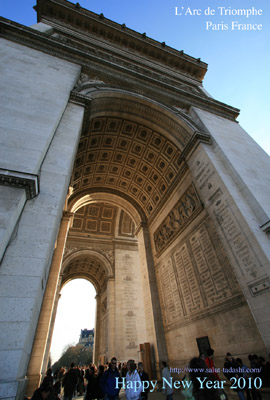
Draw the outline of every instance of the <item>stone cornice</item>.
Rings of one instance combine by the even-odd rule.
[[[35,8],[37,11],[38,21],[49,22],[53,19],[57,19],[59,24],[67,23],[75,29],[79,31],[84,31],[93,36],[119,47],[124,45],[125,48],[132,53],[136,52],[146,57],[154,59],[161,63],[178,69],[197,80],[202,81],[207,69],[207,65],[199,59],[196,59],[172,48],[163,43],[157,41],[147,37],[145,33],[141,34],[133,30],[126,27],[125,24],[120,25],[104,17],[103,14],[98,15],[92,12],[80,7],[78,2],[76,5],[65,0],[37,0],[37,5]]]
[[[70,97],[69,100],[71,103],[83,106],[87,108],[89,107],[92,99],[88,96],[80,95],[82,94],[73,91],[70,93]]]
[[[148,84],[148,90],[153,91],[153,98],[155,95],[155,90],[159,90],[159,96],[164,98],[164,103],[170,103],[174,102],[173,106],[180,107],[184,107],[187,109],[191,106],[195,106],[207,110],[234,121],[239,114],[239,110],[201,94],[189,91],[187,84],[181,87],[181,85],[174,85],[174,82],[164,78],[163,74],[154,73],[148,68],[139,67],[136,63],[136,58],[133,63],[126,64],[123,60],[120,64],[118,59],[112,55],[94,51],[86,46],[79,45],[72,41],[63,40],[10,21],[0,17],[0,35],[7,39],[60,58],[80,65],[86,70],[92,69],[92,73],[96,73],[110,77],[123,82],[126,80],[132,82],[135,87],[141,87],[140,93],[143,94]]]
[[[270,220],[269,220],[262,225],[260,227],[265,233],[270,234]]]
[[[32,174],[24,173],[17,171],[12,171],[4,169],[0,169],[0,185],[3,185],[12,187],[21,188],[25,190],[27,199],[31,199],[38,195],[39,191],[39,187],[38,176]]]

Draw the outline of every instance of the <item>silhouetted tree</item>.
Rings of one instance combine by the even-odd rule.
[[[77,365],[88,365],[92,362],[93,350],[91,347],[86,347],[82,344],[78,344],[74,346],[70,345],[66,346],[59,360],[53,364],[52,368],[53,370],[54,371],[62,366],[69,367],[72,362],[74,362],[76,366]]]

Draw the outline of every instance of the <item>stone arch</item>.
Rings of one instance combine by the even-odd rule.
[[[136,225],[140,222],[145,222],[154,217],[155,212],[169,195],[178,182],[180,177],[187,168],[186,157],[199,140],[209,141],[209,136],[199,131],[184,110],[166,106],[151,99],[140,96],[134,93],[108,88],[90,88],[87,82],[76,88],[74,93],[78,92],[78,96],[91,97],[91,105],[85,117],[84,129],[79,144],[71,181],[73,191],[68,201],[68,206],[70,210],[85,197],[97,193],[117,197],[126,204],[130,203],[137,212],[130,214],[136,218]]]
[[[148,228],[156,219],[188,171],[186,157],[193,148],[197,146],[199,140],[209,141],[209,136],[201,132],[188,115],[187,108],[174,108],[170,105],[166,106],[150,98],[126,91],[106,87],[100,82],[84,82],[75,88],[73,95],[79,99],[84,98],[87,105],[84,120],[84,125],[78,148],[70,183],[71,189],[67,204],[68,211],[75,214],[88,204],[109,203],[122,209],[135,221],[138,250],[138,256],[131,256],[131,262],[142,265],[135,273],[147,281],[142,297],[147,307],[146,313],[152,316],[146,321],[145,316],[140,315],[140,322],[143,327],[141,338],[149,337],[153,344],[152,354],[153,370],[158,370],[158,359],[168,359],[155,273],[153,234]],[[121,269],[121,263],[129,263],[128,245],[126,242],[122,247],[126,249],[125,260],[121,261],[121,245],[114,255],[118,263],[115,269]],[[132,309],[126,315],[123,308],[119,314],[124,318],[133,318]],[[110,285],[109,292],[116,290],[118,283]],[[136,284],[142,291],[143,283],[138,278]],[[135,340],[130,340],[128,345],[130,349],[135,345]],[[114,320],[115,309],[112,305],[111,312]],[[125,279],[134,279],[130,273]],[[115,344],[111,343],[110,348],[115,350]],[[121,348],[118,353],[127,354]],[[123,326],[118,332],[123,335]]]
[[[77,87],[76,87],[73,93],[82,95],[91,100],[91,118],[98,116],[104,115],[108,112],[117,117],[120,114],[131,115],[139,123],[153,124],[157,128],[167,137],[171,139],[176,144],[180,145],[183,149],[188,142],[196,132],[200,131],[201,129],[188,113],[190,106],[187,104],[181,108],[158,102],[157,100],[146,96],[142,96],[134,92],[107,87],[97,87],[99,86],[92,87],[87,82]]]
[[[137,226],[139,225],[141,221],[145,221],[146,219],[145,213],[143,211],[140,207],[136,206],[130,201],[125,198],[119,194],[99,191],[94,192],[90,194],[88,189],[88,194],[80,193],[69,202],[68,207],[71,213],[75,213],[80,208],[88,204],[100,202],[107,202],[118,207],[121,203],[121,208],[132,218]]]
[[[62,287],[71,280],[77,278],[83,278],[89,280],[94,286],[98,296],[101,291],[101,278],[105,281],[114,276],[112,266],[108,258],[99,252],[88,249],[83,249],[75,251],[68,255],[63,259],[61,274],[61,287]],[[85,270],[84,265],[84,261],[87,261],[88,258],[88,262],[93,261],[96,262],[96,266],[103,270],[99,272],[99,277],[96,276],[97,271]],[[74,268],[72,263],[77,260],[81,261],[80,265]],[[92,263],[92,270],[94,266]]]
[[[102,337],[104,343],[106,340],[104,329],[102,329],[102,322],[106,319],[110,319],[106,312],[106,308],[104,309],[103,304],[107,302],[107,298],[111,295],[108,291],[108,286],[111,280],[114,280],[114,273],[111,262],[106,255],[102,254],[100,251],[88,249],[78,249],[80,250],[75,250],[65,256],[62,263],[61,274],[61,281],[59,290],[70,281],[74,279],[81,278],[85,279],[92,283],[96,291],[96,310],[95,333],[93,358],[97,364],[99,359],[101,338]],[[102,319],[100,316],[102,313]]]

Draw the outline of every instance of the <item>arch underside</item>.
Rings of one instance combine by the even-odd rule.
[[[108,357],[111,351],[126,359],[135,357],[139,344],[149,340],[155,345],[156,357],[168,358],[177,363],[174,347],[174,333],[187,342],[185,358],[196,342],[196,336],[205,331],[205,321],[211,323],[216,320],[222,329],[227,328],[230,309],[238,316],[247,311],[247,306],[237,281],[230,261],[218,236],[217,229],[202,201],[196,187],[194,173],[190,168],[189,157],[199,149],[204,152],[198,141],[209,141],[209,135],[198,131],[188,118],[156,103],[129,94],[110,91],[88,90],[87,85],[80,91],[86,97],[91,94],[91,106],[86,114],[72,174],[70,195],[68,199],[68,210],[74,213],[74,221],[68,235],[62,273],[63,283],[78,276],[87,278],[93,283],[99,296],[99,316],[98,329],[101,335],[96,355]],[[105,332],[114,331],[114,342]],[[91,250],[92,254],[80,255],[81,251]],[[182,346],[178,340],[177,349]]]
[[[110,91],[89,91],[86,84],[78,89],[86,96],[91,95],[91,113],[85,120],[84,128],[79,144],[71,180],[72,194],[69,200],[69,209],[75,210],[79,205],[73,206],[88,194],[107,193],[117,196],[137,210],[141,221],[152,219],[164,202],[165,197],[169,195],[179,180],[185,166],[183,152],[196,131],[195,125],[176,114],[167,108],[154,102],[146,101],[138,96]],[[130,214],[135,220],[137,225],[139,221],[134,211]]]
[[[84,277],[92,282],[98,293],[103,292],[108,278],[114,275],[114,254],[111,243],[115,240],[137,246],[136,231],[142,223],[152,222],[165,203],[187,168],[183,155],[184,150],[190,143],[197,129],[195,125],[184,112],[173,110],[149,99],[143,98],[137,94],[101,87],[103,82],[96,82],[96,86],[86,81],[76,86],[75,92],[91,100],[91,105],[86,109],[83,129],[77,152],[71,179],[68,208],[74,215],[73,225],[69,232],[62,270],[62,285],[77,277]],[[91,244],[92,251],[98,241],[109,244],[107,253],[99,249],[91,255],[81,255],[80,252],[87,251],[87,242]],[[105,255],[103,260],[98,260],[101,251]]]

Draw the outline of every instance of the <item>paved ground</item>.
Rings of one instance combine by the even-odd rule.
[[[155,392],[153,393],[149,393],[148,398],[148,400],[166,400],[166,399],[162,392]],[[226,393],[228,397],[228,400],[239,400],[236,392],[232,390],[228,387],[226,387]],[[262,396],[262,400],[270,400],[270,392],[269,388],[265,388],[267,389],[262,389],[260,392]],[[173,397],[174,400],[185,400],[184,396],[182,395],[180,390],[175,390]],[[120,400],[124,400],[126,399],[124,391],[120,391]],[[72,399],[75,400],[83,400],[84,398],[83,396],[79,396],[75,398]]]
[[[149,393],[148,398],[148,400],[166,400],[166,398],[163,394],[162,392],[152,392],[154,393]],[[232,391],[228,388],[226,388],[226,392],[228,396],[228,400],[238,400],[238,396],[237,396],[236,392]],[[174,400],[183,400],[185,399],[180,390],[175,390],[173,397]],[[124,400],[126,399],[125,394],[125,392],[121,390],[120,395],[120,400]],[[83,400],[83,396],[82,396],[74,398],[74,399],[79,400]],[[269,397],[264,397],[263,395],[263,400],[270,400]]]
[[[152,393],[149,393],[148,398],[148,400],[166,400],[166,398],[163,394],[162,392],[156,392]],[[184,398],[181,393],[180,391],[175,391],[174,396],[174,400],[184,400]],[[120,398],[121,400],[125,400],[126,399],[124,391],[121,391],[120,394]],[[83,396],[80,396],[73,399],[79,400],[83,400]]]
[[[148,400],[166,400],[166,399],[165,395],[161,392],[155,392],[153,393],[149,393],[148,396]],[[174,400],[184,400],[184,395],[183,397],[180,391],[175,391],[174,395],[173,396]],[[120,399],[122,400],[126,399],[124,392],[122,393],[120,393]]]

